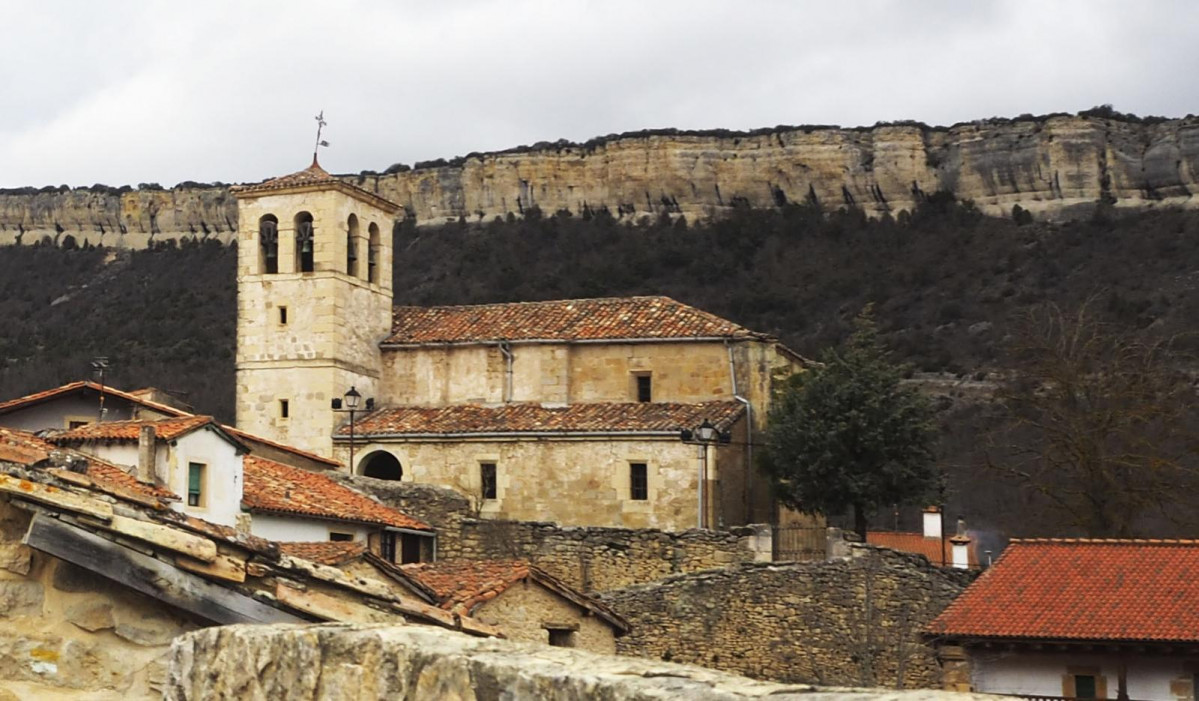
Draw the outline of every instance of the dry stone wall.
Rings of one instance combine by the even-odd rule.
[[[1191,117],[1154,123],[1101,117],[1060,115],[1051,117],[976,121],[942,129],[917,125],[881,125],[871,128],[787,127],[750,133],[629,135],[582,144],[547,144],[536,148],[475,155],[448,164],[386,174],[343,176],[347,181],[403,205],[418,224],[437,224],[463,217],[474,220],[521,213],[534,205],[545,212],[609,209],[614,215],[635,219],[664,212],[702,218],[740,204],[766,207],[813,198],[832,208],[853,204],[873,214],[910,210],[927,194],[943,190],[973,201],[987,214],[1008,214],[1016,203],[1040,218],[1067,218],[1104,200],[1118,207],[1196,206],[1199,182],[1199,118]],[[0,192],[0,243],[33,243],[47,237],[60,244],[66,238],[108,246],[144,248],[153,240],[195,237],[231,240],[237,227],[236,205],[227,187],[188,185],[165,190],[76,189],[12,190]]]
[[[922,641],[919,631],[960,593],[973,576],[962,571],[933,567],[924,558],[854,543],[847,559],[824,562],[776,564],[742,564],[731,568],[675,576],[656,583],[603,593],[600,597],[629,620],[633,631],[616,641],[621,654],[701,665],[762,679],[819,684],[881,686],[904,688],[940,688],[941,678],[933,649]]]
[[[335,700],[406,699],[451,699],[456,700],[529,699],[634,701],[657,699],[701,699],[709,701],[756,699],[819,701],[881,699],[905,701],[920,699],[969,700],[985,696],[938,691],[898,692],[856,689],[827,689],[762,682],[697,667],[589,653],[580,650],[468,637],[457,633],[413,626],[322,625],[318,626],[237,626],[207,629],[179,637],[172,646],[167,698],[171,701],[211,701],[253,699]]]
[[[724,531],[694,529],[680,532],[645,529],[589,527],[564,527],[545,522],[505,521],[477,518],[467,497],[441,487],[341,475],[336,477],[377,496],[380,500],[433,526],[437,531],[438,559],[525,559],[571,585],[585,591],[603,591],[659,580],[674,574],[719,568],[770,557],[769,526],[751,526]]]

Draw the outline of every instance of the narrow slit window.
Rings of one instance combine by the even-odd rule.
[[[352,542],[354,538],[352,533],[329,531],[329,541],[334,542]]]
[[[488,462],[480,463],[482,499],[487,500],[494,500],[498,498],[497,467],[495,463]]]
[[[630,463],[630,499],[640,501],[648,499],[648,472],[646,463],[638,462]]]
[[[636,376],[636,393],[638,402],[652,402],[652,376],[649,374],[640,374]]]
[[[279,416],[284,419],[289,418],[289,400],[285,399],[281,399],[279,402]]]
[[[203,506],[204,498],[204,481],[205,465],[199,463],[191,462],[188,466],[188,479],[187,502],[188,506],[198,507]]]
[[[279,323],[282,325],[287,325],[288,321],[288,311],[286,306],[279,306]]]

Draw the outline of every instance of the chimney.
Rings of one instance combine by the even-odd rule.
[[[148,424],[142,424],[139,431],[137,480],[151,484],[155,482],[156,444],[156,437],[155,426]]]
[[[938,539],[942,538],[942,526],[941,511],[939,507],[935,506],[929,506],[924,508],[923,513],[923,534],[925,538]]]
[[[957,520],[955,535],[949,539],[952,547],[952,567],[959,569],[969,569],[969,550],[971,539],[967,534],[966,523],[965,519],[959,516]]]

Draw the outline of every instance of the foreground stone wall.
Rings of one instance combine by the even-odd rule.
[[[962,571],[932,567],[924,558],[854,543],[847,559],[825,562],[774,564],[744,564],[725,569],[675,576],[661,582],[604,593],[600,597],[629,620],[633,631],[616,641],[621,654],[695,664],[777,681],[907,688],[940,688],[941,678],[933,649],[923,643],[918,632],[959,594],[973,576]]]
[[[421,699],[555,699],[559,701],[669,699],[728,700],[758,698],[828,701],[835,699],[923,699],[966,700],[982,696],[933,691],[903,693],[772,684],[695,667],[588,653],[579,650],[474,638],[451,632],[404,626],[324,625],[316,626],[230,626],[181,635],[172,646],[167,699],[174,701],[266,699],[322,700]]]
[[[159,602],[75,566],[30,549],[19,542],[29,524],[29,514],[0,499],[0,701],[12,699],[137,699],[160,698],[166,673],[166,654],[171,640],[180,633],[197,628],[197,624]]]
[[[625,219],[679,212],[691,218],[711,216],[739,204],[767,207],[814,197],[830,209],[853,203],[874,214],[911,210],[926,194],[942,190],[975,202],[986,214],[1007,215],[1016,203],[1040,218],[1063,218],[1091,210],[1101,200],[1132,210],[1167,205],[1196,207],[1199,186],[1199,117],[1151,123],[1097,117],[1061,116],[978,121],[942,128],[913,125],[882,125],[870,128],[787,127],[751,133],[643,135],[632,134],[587,144],[547,144],[540,148],[474,155],[455,163],[387,174],[344,176],[346,180],[402,205],[420,225],[520,214],[534,205],[549,214],[565,208],[576,214],[605,207]],[[78,243],[143,249],[150,241],[190,237],[232,240],[237,227],[236,205],[227,187],[188,184],[168,190],[36,190],[0,192],[0,244],[32,243],[47,237],[60,244],[69,234]]]
[[[674,574],[699,571],[770,558],[769,526],[751,526],[724,531],[692,529],[678,533],[659,530],[592,527],[565,527],[543,522],[493,520],[475,517],[468,498],[446,488],[341,475],[335,477],[377,496],[380,500],[433,526],[438,531],[438,559],[525,559],[556,577],[583,591],[603,591],[659,580]]]

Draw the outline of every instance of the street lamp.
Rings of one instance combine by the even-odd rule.
[[[707,475],[708,446],[717,443],[728,443],[731,439],[730,432],[722,432],[706,417],[699,426],[693,429],[682,429],[680,436],[683,441],[697,444],[698,451],[697,527],[701,528],[705,527],[705,516],[707,497],[705,483]]]
[[[354,473],[355,426],[355,417],[363,396],[352,386],[341,398],[333,398],[332,403],[332,410],[348,412],[350,416],[350,447],[349,468],[350,472]],[[374,409],[374,398],[367,398],[366,403],[366,412]]]

